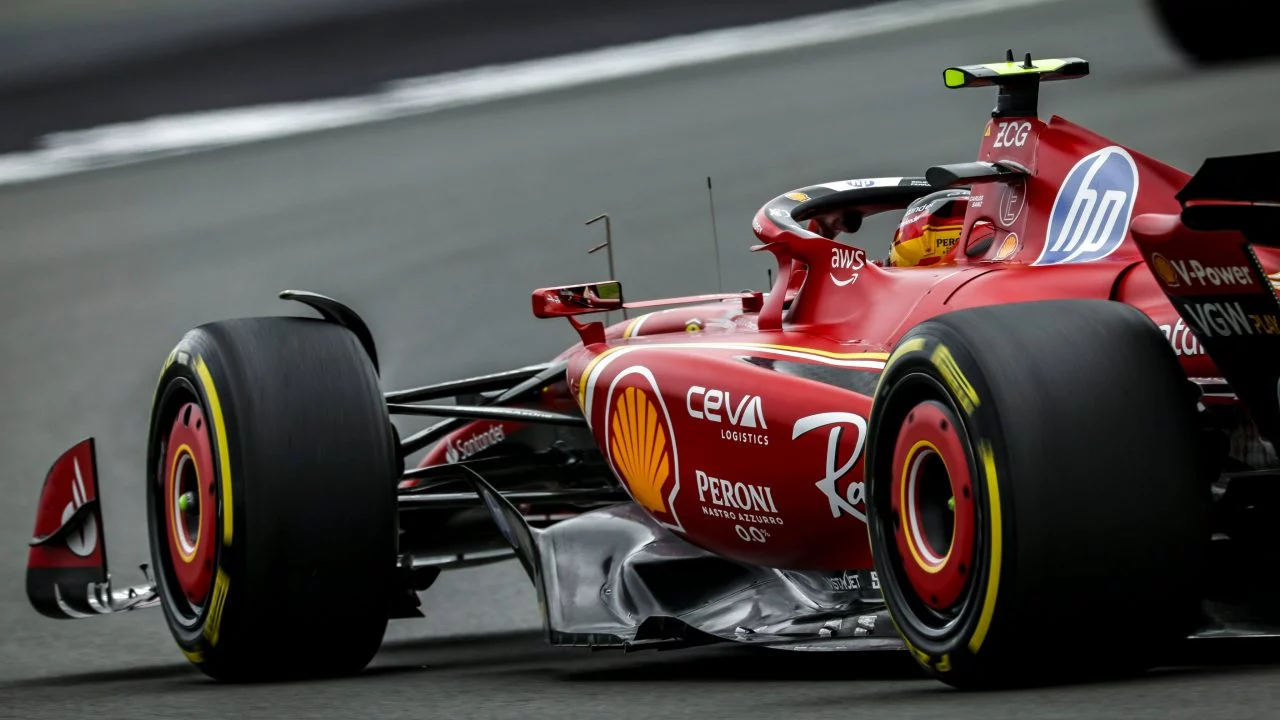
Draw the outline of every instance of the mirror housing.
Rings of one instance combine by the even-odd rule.
[[[532,294],[532,307],[534,316],[538,318],[567,317],[585,314],[605,312],[622,309],[624,305],[621,283],[614,280],[593,283],[537,289]]]

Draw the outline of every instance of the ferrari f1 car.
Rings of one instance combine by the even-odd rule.
[[[53,618],[84,618],[159,605],[182,653],[209,676],[228,681],[359,672],[377,652],[389,619],[421,616],[419,596],[446,569],[517,559],[535,585],[548,642],[589,648],[665,649],[723,641],[794,651],[905,650],[938,679],[957,687],[980,687],[1141,670],[1190,639],[1271,634],[1280,602],[1269,560],[1280,475],[1280,301],[1268,273],[1280,268],[1280,153],[1210,159],[1192,176],[1064,120],[1038,118],[1040,83],[1086,76],[1081,58],[1007,61],[945,69],[947,88],[997,87],[998,95],[975,161],[929,167],[922,176],[842,180],[791,190],[768,201],[754,216],[755,247],[776,257],[778,274],[769,290],[632,302],[614,280],[533,291],[532,313],[571,322],[581,341],[546,363],[392,392],[380,389],[378,353],[367,326],[351,308],[319,294],[284,292],[321,315],[220,321],[190,330],[164,361],[153,402],[145,477],[151,560],[141,584],[117,589],[106,565],[93,439],[76,444],[54,463],[44,483],[30,551],[27,590],[34,609]],[[941,187],[970,190],[963,227],[941,263],[891,267],[838,237],[856,232],[867,215],[898,211]],[[400,435],[392,415],[442,417],[419,433]],[[608,325],[589,316],[616,311],[625,319]]]

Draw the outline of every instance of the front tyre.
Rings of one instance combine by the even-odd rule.
[[[344,328],[318,320],[295,318],[254,318],[212,323],[191,331],[177,344],[162,372],[152,410],[148,460],[147,500],[151,547],[157,587],[172,635],[187,658],[214,679],[248,681],[347,674],[364,668],[379,648],[388,619],[397,543],[395,483],[399,468],[391,426],[374,369],[356,338]]]
[[[875,564],[892,618],[915,658],[939,680],[960,688],[1023,685],[1095,677],[1147,668],[1170,643],[1186,636],[1196,619],[1200,596],[1187,583],[1200,567],[1208,537],[1209,487],[1198,467],[1195,402],[1188,382],[1162,333],[1140,312],[1118,302],[1075,300],[1013,304],[957,311],[926,321],[905,334],[890,357],[875,393],[868,442],[868,518]]]

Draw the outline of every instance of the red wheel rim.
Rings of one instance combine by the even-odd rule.
[[[976,515],[968,457],[954,414],[944,404],[926,400],[909,411],[896,440],[892,467],[891,504],[895,537],[908,582],[921,601],[934,610],[943,611],[953,607],[960,599],[974,563]]]
[[[212,447],[203,411],[195,403],[187,403],[179,409],[170,431],[164,464],[161,469],[164,480],[164,526],[175,576],[182,593],[191,605],[198,607],[204,603],[210,591],[214,574],[217,503]]]

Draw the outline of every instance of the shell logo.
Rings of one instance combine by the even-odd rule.
[[[1006,235],[993,259],[997,261],[1001,261],[1006,260],[1014,254],[1018,249],[1019,239],[1017,233],[1010,233]]]
[[[629,386],[618,394],[610,420],[610,454],[615,466],[629,487],[637,503],[652,512],[667,512],[662,491],[672,474],[671,446],[666,427],[658,408],[645,390]]]
[[[1177,278],[1175,270],[1169,260],[1159,253],[1153,253],[1151,257],[1151,263],[1154,274],[1167,286],[1173,287],[1178,285]]]

